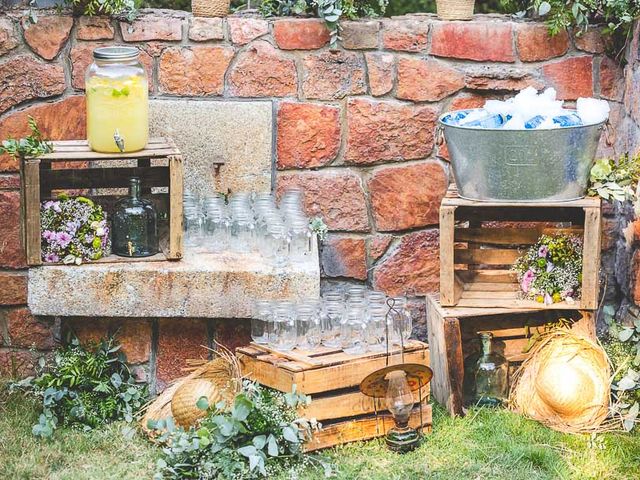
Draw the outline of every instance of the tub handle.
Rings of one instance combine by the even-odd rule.
[[[608,147],[614,146],[615,142],[615,132],[613,128],[609,119],[607,119],[604,125],[605,142]]]
[[[442,126],[441,125],[437,125],[436,129],[436,133],[435,142],[436,146],[440,146],[444,144],[444,130]]]

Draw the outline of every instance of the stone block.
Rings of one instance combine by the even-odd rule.
[[[22,268],[26,267],[26,258],[21,239],[21,226],[20,191],[0,191],[0,267],[11,268]]]
[[[575,100],[580,97],[593,97],[593,58],[587,54],[583,56],[572,57],[544,65],[542,71],[544,76],[557,91],[558,99],[567,100]]]
[[[385,254],[393,240],[393,236],[384,234],[378,234],[371,237],[368,241],[368,245],[369,255],[372,261],[376,261],[382,257]]]
[[[246,319],[221,319],[215,321],[214,334],[214,340],[219,344],[233,352],[234,352],[237,347],[245,346],[251,342],[251,329],[250,320]]]
[[[366,280],[367,276],[366,243],[364,238],[356,237],[348,237],[331,235],[322,248],[321,255],[321,262],[323,274],[328,277],[342,277],[351,278],[359,280]]]
[[[574,30],[574,42],[577,49],[583,51],[591,53],[600,54],[605,52],[607,42],[605,40],[601,28],[590,26],[586,33],[579,30]]]
[[[324,21],[320,19],[283,19],[281,20],[276,20],[273,25],[273,36],[279,48],[285,50],[306,50],[319,49],[328,43],[330,38],[329,31]]]
[[[347,163],[360,164],[369,164],[384,161],[395,161],[424,158],[428,156],[432,150],[438,109],[430,106],[415,106],[392,102],[377,102],[361,99],[351,99],[348,103],[347,115],[348,129],[347,147],[345,156]]]
[[[25,348],[34,348],[40,350],[45,350],[52,349],[56,344],[55,339],[57,335],[57,329],[55,320],[50,318],[42,317],[34,317],[27,307],[19,307],[0,311],[0,317],[4,317],[7,326],[8,338],[8,342],[4,342],[12,347]]]
[[[110,17],[104,16],[80,16],[77,21],[76,38],[79,40],[88,40],[92,41],[99,40],[110,40],[114,38],[115,30],[112,24]]]
[[[7,271],[0,271],[0,305],[19,305],[26,304],[27,300],[27,271],[21,271],[13,272]]]
[[[172,100],[159,99],[150,101],[150,131],[153,136],[168,136],[174,139],[184,156],[184,182],[185,188],[199,194],[209,194],[214,191],[250,191],[269,191],[271,187],[272,111],[271,102],[257,102]],[[226,162],[217,173],[213,161],[218,158],[222,159]]]
[[[266,41],[260,40],[251,44],[248,49],[239,54],[227,77],[227,82],[230,95],[241,97],[276,97],[293,96],[297,95],[297,73],[294,61]]]
[[[311,99],[334,100],[353,95],[366,94],[365,73],[365,63],[360,53],[339,51],[325,51],[321,53],[307,55],[303,60],[303,69],[304,73],[303,84],[304,96]]]
[[[13,57],[0,65],[0,114],[26,101],[42,99],[63,93],[66,87],[65,77],[62,65],[51,63],[43,63],[28,55],[24,54]]]
[[[153,40],[168,41],[180,41],[182,38],[182,26],[183,20],[180,16],[166,15],[145,15],[139,17],[131,23],[122,21],[120,23],[122,37],[125,42],[140,42]]]
[[[54,15],[52,16],[39,16],[36,23],[29,21],[23,21],[24,38],[26,42],[35,53],[47,60],[51,60],[56,57],[68,39],[74,22],[72,16]]]
[[[395,57],[392,53],[378,52],[366,52],[365,56],[367,67],[370,92],[374,96],[382,96],[392,91],[394,85],[394,81],[396,68],[396,62]]]
[[[390,50],[412,52],[418,52],[426,50],[428,46],[430,22],[421,21],[411,21],[406,19],[390,20],[387,19],[383,21],[382,41],[384,49]]]
[[[345,21],[341,22],[341,36],[343,48],[348,49],[360,50],[367,49],[376,49],[378,46],[378,35],[380,28],[380,22],[377,20],[363,20],[359,21]]]
[[[383,291],[389,295],[401,295],[407,292],[418,295],[439,291],[439,243],[438,231],[434,229],[416,232],[408,234],[402,238],[398,246],[391,252],[386,255],[385,259],[378,263],[373,274],[373,284],[376,289]]]
[[[90,312],[97,317],[158,318],[249,318],[252,311],[252,302],[257,298],[274,299],[301,296],[317,296],[319,289],[319,269],[316,251],[306,263],[277,269],[256,254],[243,255],[227,252],[220,254],[209,254],[186,248],[184,259],[174,262],[145,262],[86,264],[79,266],[49,266],[30,269],[28,303],[34,315],[69,316],[80,316]],[[58,287],[65,284],[64,290]]]
[[[368,185],[373,216],[378,231],[393,231],[438,224],[440,203],[446,192],[448,185],[448,178],[441,164],[436,161],[422,163],[396,167],[385,168],[375,171]]]
[[[175,95],[192,96],[207,96],[222,95],[224,87],[224,76],[234,54],[233,48],[220,46],[197,45],[188,47],[172,47],[164,49],[160,57],[159,66],[159,87],[162,92]]]
[[[158,381],[165,384],[186,374],[184,370],[187,365],[186,360],[191,359],[206,359],[210,357],[207,348],[209,344],[207,322],[202,319],[161,319],[159,323],[159,332],[156,363],[156,374]]]
[[[7,17],[3,17],[5,18],[0,18],[0,56],[5,54],[17,47],[19,43],[18,38],[19,38],[15,31],[13,23],[11,19]]]
[[[440,100],[464,88],[465,84],[464,77],[458,70],[451,68],[436,60],[424,60],[416,58],[401,58],[398,62],[398,84],[396,98],[414,101],[427,101],[432,102]]]
[[[516,38],[516,43],[520,59],[525,62],[533,62],[546,60],[564,55],[569,50],[569,36],[567,30],[562,30],[555,35],[550,35],[547,24],[537,23],[525,23],[517,25]]]
[[[269,30],[269,25],[267,21],[261,18],[228,17],[227,21],[228,25],[230,38],[233,43],[239,45],[244,45],[259,37],[267,34]]]
[[[436,56],[479,61],[514,62],[516,58],[513,43],[513,31],[512,23],[498,21],[492,22],[487,21],[477,22],[450,22],[435,22],[432,28],[431,48],[430,53]]]
[[[360,177],[354,172],[348,170],[332,171],[320,171],[309,171],[292,174],[279,174],[277,178],[277,189],[279,194],[289,187],[301,187],[304,192],[304,208],[307,215],[321,217],[327,225],[330,230],[361,232],[370,231],[364,188]]]
[[[189,21],[189,31],[188,35],[190,40],[200,42],[212,40],[224,40],[224,26],[222,18],[191,17]]]
[[[277,145],[277,165],[279,169],[300,168],[311,168],[323,166],[334,160],[338,153],[341,141],[340,108],[327,105],[304,103],[282,102],[278,108]]]

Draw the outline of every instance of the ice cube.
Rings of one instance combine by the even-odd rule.
[[[505,130],[521,130],[525,128],[525,124],[523,119],[522,117],[518,115],[513,115],[507,122],[506,121],[502,127]]]
[[[608,119],[610,109],[609,103],[605,100],[601,100],[592,98],[579,98],[577,101],[577,114],[585,125],[590,125],[602,122]]]
[[[549,101],[552,102],[556,101],[557,91],[553,88],[551,87],[546,89],[539,95],[544,99]]]
[[[513,104],[508,102],[497,100],[487,100],[484,106],[484,110],[491,114],[501,114],[506,115],[510,114],[513,108]]]
[[[482,109],[472,109],[474,110],[469,110],[465,118],[459,121],[458,125],[465,126],[471,122],[482,119],[489,116],[489,114],[486,110]]]

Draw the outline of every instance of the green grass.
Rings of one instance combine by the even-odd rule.
[[[640,434],[606,434],[595,437],[562,435],[504,410],[476,410],[463,419],[451,419],[439,407],[434,410],[434,429],[419,449],[403,456],[388,452],[380,441],[347,445],[324,453],[338,466],[337,478],[344,480],[407,480],[420,479],[468,480],[602,479],[631,480],[640,478]],[[106,428],[89,432],[58,430],[52,440],[38,440],[31,435],[31,427],[37,418],[36,404],[20,395],[0,391],[0,479],[92,479],[148,479],[152,477],[158,450],[139,435],[127,440],[122,433],[123,424],[114,424]],[[301,476],[300,480],[317,480],[321,477],[316,470]]]

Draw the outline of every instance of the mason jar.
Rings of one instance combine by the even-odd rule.
[[[301,263],[306,261],[310,256],[312,248],[312,233],[309,227],[308,220],[304,217],[297,217],[290,220],[289,231],[288,231],[290,242],[290,251],[291,261],[295,263]]]
[[[273,311],[273,334],[271,338],[271,345],[274,349],[286,352],[291,350],[296,346],[297,338],[297,330],[293,305],[288,302],[279,302],[275,307]]]
[[[148,107],[148,82],[145,70],[139,60],[139,49],[131,46],[109,46],[94,49],[93,54],[94,61],[87,69],[85,79],[87,117],[87,140],[91,149],[98,152],[132,152],[141,150],[147,145],[149,128]]]
[[[273,311],[272,302],[265,300],[257,300],[254,304],[254,309],[251,321],[251,336],[253,341],[259,344],[265,344],[269,343],[272,333],[273,319]]]

